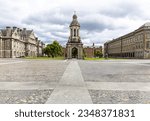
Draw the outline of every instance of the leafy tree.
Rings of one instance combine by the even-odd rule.
[[[55,39],[55,42],[54,40],[52,44],[48,44],[44,49],[44,53],[49,57],[53,57],[52,58],[59,56],[62,56],[63,52],[62,51],[62,47]]]
[[[84,57],[88,56],[86,54],[85,49],[83,49],[83,57]]]
[[[55,40],[52,44],[53,52],[54,50],[54,54],[55,58],[57,56],[62,56],[63,52],[62,51],[62,46],[56,41]]]
[[[103,57],[103,54],[99,51],[95,51],[94,54],[95,57],[99,57],[99,58]]]

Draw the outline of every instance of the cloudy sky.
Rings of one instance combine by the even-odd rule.
[[[92,43],[99,45],[101,45],[108,40],[115,38],[128,33],[138,28],[147,22],[150,22],[150,0],[0,0],[0,28],[4,28],[7,26],[16,26],[22,28],[33,29],[36,35],[40,39],[46,43],[50,43],[54,40],[58,40],[64,46],[68,40],[69,32],[69,25],[72,20],[72,16],[75,10],[78,17],[78,20],[81,26],[80,33],[82,41],[85,45],[92,45]]]

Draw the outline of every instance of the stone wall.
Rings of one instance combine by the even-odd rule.
[[[94,46],[91,47],[87,46],[89,47],[84,47],[84,51],[85,57],[92,58],[94,57],[94,52],[99,51],[102,53],[102,46],[98,47],[92,47]]]
[[[29,56],[42,56],[43,53],[42,52],[44,43],[43,43],[36,37],[35,36],[33,30],[26,30],[26,28],[22,29],[16,27],[10,28],[12,27],[7,27],[4,29],[0,30],[0,57],[3,58],[15,58]]]
[[[136,30],[126,35],[120,37],[111,41],[106,42],[104,45],[104,50],[105,56],[107,53],[109,57],[132,58],[150,58],[150,28],[150,24],[146,24],[148,23],[145,24]]]

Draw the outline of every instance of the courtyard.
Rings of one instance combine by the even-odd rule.
[[[93,61],[83,60],[44,60],[22,59],[0,59],[0,103],[3,104],[129,104],[146,104],[150,103],[150,60],[133,60],[135,59],[127,60],[97,60]]]

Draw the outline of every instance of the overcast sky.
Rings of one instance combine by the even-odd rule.
[[[150,22],[150,0],[0,0],[0,28],[3,28],[7,26],[16,26],[22,28],[33,29],[36,35],[40,39],[46,43],[50,43],[54,40],[58,40],[64,46],[68,40],[69,32],[69,25],[72,20],[72,16],[75,10],[78,17],[78,20],[81,26],[80,31],[81,38],[84,45],[92,45],[92,42],[96,44],[101,45],[105,42],[112,39],[128,33],[138,28],[147,22]]]

